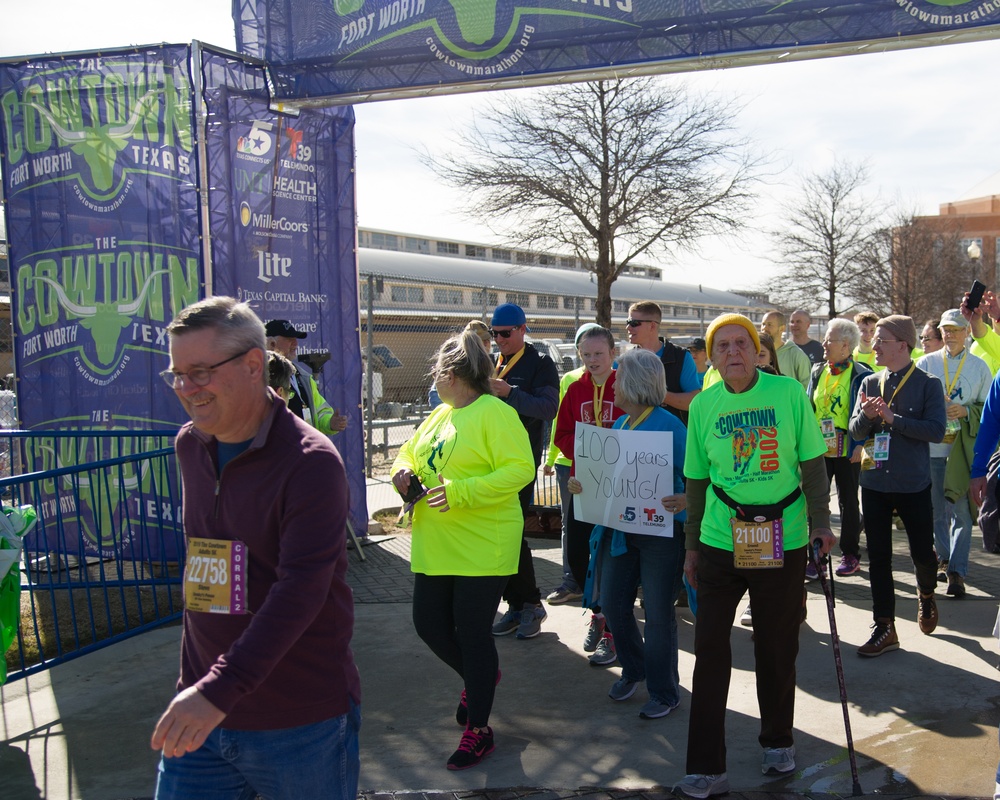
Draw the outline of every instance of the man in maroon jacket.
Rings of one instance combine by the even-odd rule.
[[[251,309],[230,297],[212,297],[182,310],[169,326],[170,368],[161,374],[192,419],[177,434],[176,451],[181,472],[186,549],[184,621],[178,693],[157,723],[150,745],[161,752],[156,800],[193,797],[240,798],[257,794],[269,798],[355,798],[359,771],[360,685],[350,646],[353,625],[353,599],[346,581],[345,521],[349,502],[343,462],[328,438],[294,415],[266,386],[265,327]]]

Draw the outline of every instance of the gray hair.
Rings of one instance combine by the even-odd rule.
[[[852,352],[859,346],[860,340],[860,332],[857,324],[851,320],[840,318],[834,318],[829,321],[827,328],[827,337],[833,341],[843,341],[848,343]]]
[[[615,395],[629,403],[642,406],[658,406],[662,404],[666,393],[665,374],[661,359],[653,352],[640,347],[625,351],[618,360],[615,384]]]
[[[435,376],[445,372],[451,373],[481,395],[491,393],[489,381],[493,374],[494,365],[489,355],[485,352],[480,337],[471,329],[467,328],[460,333],[447,339],[436,354],[433,372]]]
[[[234,355],[256,349],[266,352],[266,337],[264,324],[248,304],[227,296],[213,296],[181,309],[167,327],[168,334],[172,339],[198,330],[213,330],[217,332],[217,341],[222,349]],[[262,383],[267,384],[267,368],[262,371]]]

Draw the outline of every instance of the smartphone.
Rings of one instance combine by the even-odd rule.
[[[975,280],[970,290],[968,299],[966,302],[966,307],[971,311],[972,311],[978,308],[982,300],[985,291],[987,287],[983,283],[978,280]]]
[[[417,476],[411,473],[410,483],[407,492],[401,496],[404,503],[410,503],[414,502],[422,497],[426,490]]]

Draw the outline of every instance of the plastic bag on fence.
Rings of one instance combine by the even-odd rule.
[[[20,574],[19,563],[23,545],[23,538],[36,522],[37,516],[35,509],[29,505],[17,507],[3,506],[0,515],[0,655],[5,654],[16,640],[20,617]],[[7,680],[6,661],[0,657],[0,686]]]

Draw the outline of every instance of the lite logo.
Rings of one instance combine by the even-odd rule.
[[[270,283],[274,278],[281,277],[291,277],[290,269],[292,262],[292,258],[280,256],[279,254],[262,251],[258,253],[258,279],[263,282]]]

